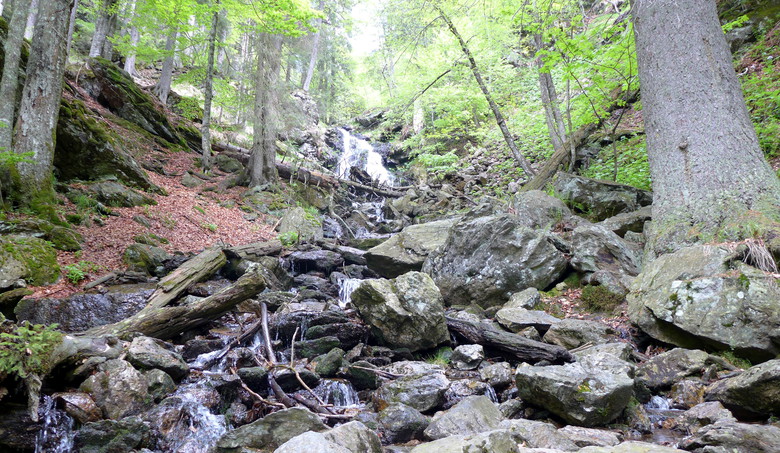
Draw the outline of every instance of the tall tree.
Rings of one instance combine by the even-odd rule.
[[[320,29],[325,21],[319,19],[319,27],[312,37],[312,48],[309,63],[302,87],[303,90],[308,92],[312,81],[319,53],[320,42],[322,33]],[[324,0],[320,0],[318,7],[320,10],[324,9],[325,4]]]
[[[635,0],[633,13],[648,153],[654,194],[653,213],[653,232],[648,250],[658,253],[671,252],[689,243],[714,239],[737,240],[752,236],[758,232],[751,230],[757,223],[776,227],[780,216],[780,182],[764,158],[744,101],[741,88],[731,62],[732,57],[719,21],[714,0]]]
[[[67,56],[67,42],[64,38],[67,34],[71,9],[74,0],[49,0],[40,3],[27,70],[27,75],[14,132],[14,150],[18,153],[33,152],[31,161],[19,163],[17,167],[18,174],[13,177],[15,200],[21,204],[33,206],[38,202],[49,200],[53,192],[52,178],[53,174],[54,135],[60,107],[63,74]]]
[[[209,35],[207,65],[204,87],[204,112],[202,122],[202,155],[201,162],[204,170],[209,170],[211,167],[210,156],[211,158],[211,119],[213,95],[213,82],[217,35],[217,31],[219,22],[219,10],[220,0],[214,0],[211,25]]]
[[[257,39],[257,63],[255,89],[253,146],[248,167],[249,186],[252,187],[275,182],[277,173],[275,165],[276,143],[279,129],[276,108],[276,85],[281,64],[282,35],[265,33],[259,33]]]
[[[179,30],[178,25],[172,25],[172,27],[169,31],[166,39],[165,52],[165,56],[159,80],[153,90],[163,104],[167,103],[167,100],[170,93],[173,79],[174,59]]]
[[[0,105],[0,151],[12,151],[13,123],[15,119],[19,69],[24,35],[31,2],[30,0],[16,0],[4,47],[5,54],[2,71],[2,78],[0,82],[0,99],[4,100]]]
[[[136,48],[140,40],[140,33],[137,24],[135,23],[135,19],[137,4],[137,0],[131,0],[128,6],[130,27],[129,32],[129,41],[130,49],[127,53],[124,65],[124,70],[133,76],[137,76],[136,63],[137,53]]]
[[[111,43],[109,39],[116,25],[118,16],[117,5],[117,0],[100,0],[97,15],[95,22],[95,30],[91,44],[89,55],[91,57],[96,57],[101,56],[110,60],[112,49]]]

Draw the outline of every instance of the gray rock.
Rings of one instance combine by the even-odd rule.
[[[769,415],[776,414],[780,405],[780,359],[775,359],[752,367],[737,376],[716,382],[709,387],[705,399],[709,401],[720,401],[727,408],[739,416],[744,415]]]
[[[444,398],[445,402],[442,404],[441,409],[448,409],[462,401],[470,397],[477,396],[488,396],[494,393],[489,384],[473,379],[467,378],[465,379],[457,379],[452,381],[448,389],[446,390]]]
[[[548,331],[551,326],[561,321],[561,320],[540,310],[528,310],[524,308],[505,308],[499,310],[495,316],[497,322],[510,331],[517,333],[529,327],[532,327],[542,334]]]
[[[572,214],[568,207],[559,199],[551,196],[544,192],[539,190],[533,190],[519,193],[511,198],[510,202],[510,206],[514,212],[524,225],[532,229],[544,229],[549,230],[559,223],[572,221]]]
[[[591,224],[582,224],[572,232],[571,243],[573,253],[571,264],[574,269],[582,273],[598,273],[599,283],[606,283],[609,290],[618,294],[627,294],[628,288],[622,284],[626,276],[635,276],[639,273],[641,266],[641,250],[633,244],[626,241],[603,226]]]
[[[130,453],[150,442],[151,430],[139,417],[128,417],[118,421],[112,420],[104,420],[86,424],[77,431],[74,440],[74,445],[77,451],[84,453]]]
[[[151,401],[148,392],[148,383],[145,377],[128,362],[118,359],[113,359],[105,362],[98,366],[97,372],[89,377],[80,386],[81,391],[89,394],[101,410],[106,418],[117,420],[128,416],[137,414],[148,407]]]
[[[733,259],[733,253],[724,246],[697,245],[658,257],[637,277],[628,298],[628,314],[632,321],[653,338],[687,348],[696,348],[703,344],[722,349],[731,349],[738,355],[757,361],[769,360],[780,354],[778,335],[780,331],[780,288],[772,277],[760,270]]]
[[[444,395],[450,384],[450,382],[441,371],[419,375],[406,376],[383,384],[373,395],[374,402],[380,404],[402,403],[422,412],[427,412],[440,406],[444,401]]]
[[[222,171],[228,173],[235,173],[240,171],[244,168],[242,164],[238,160],[222,154],[218,154],[215,158],[215,163],[218,168]]]
[[[702,380],[697,378],[692,378],[682,380],[673,384],[667,396],[671,401],[671,406],[677,408],[690,408],[704,402],[704,395],[706,391],[706,386]]]
[[[304,408],[291,408],[272,413],[261,419],[228,432],[217,442],[217,451],[228,453],[235,449],[244,447],[262,449],[273,449],[278,447],[293,438],[308,431],[321,432],[327,429],[318,416]]]
[[[376,366],[366,361],[357,361],[348,366],[346,373],[346,376],[349,381],[357,390],[374,389],[379,388],[380,382],[377,373],[370,371],[372,369],[378,369]]]
[[[239,368],[237,374],[246,385],[252,390],[256,392],[262,392],[268,389],[268,371],[265,367],[259,366],[254,367]]]
[[[638,368],[637,378],[643,381],[650,389],[655,390],[668,389],[674,383],[681,380],[686,377],[699,375],[703,372],[707,365],[709,354],[700,350],[692,350],[676,348],[653,357],[649,360],[641,364]]]
[[[681,447],[687,450],[693,450],[711,453],[777,453],[780,445],[780,428],[776,426],[740,423],[730,420],[722,420],[713,424],[705,426],[690,437],[683,441]]]
[[[410,272],[393,280],[377,279],[364,281],[352,294],[352,302],[364,320],[371,326],[374,333],[382,342],[391,347],[402,348],[409,348],[412,352],[435,347],[449,340],[441,293],[428,275],[418,272]]]
[[[326,354],[320,356],[314,359],[315,364],[315,372],[322,377],[332,377],[336,375],[344,364],[344,358],[345,352],[339,348],[334,348]]]
[[[719,402],[706,402],[697,405],[686,411],[678,418],[680,422],[689,432],[694,433],[698,431],[703,427],[721,421],[736,421],[731,412],[727,409]]]
[[[497,429],[502,420],[503,416],[494,403],[488,398],[484,396],[471,396],[461,401],[446,412],[438,412],[425,430],[425,435],[432,439],[439,439],[453,435],[467,435],[476,434]]]
[[[448,219],[423,224],[411,225],[381,244],[368,250],[365,256],[369,268],[378,274],[386,278],[393,278],[411,271],[420,271],[427,256],[446,242],[451,228],[457,219]]]
[[[512,295],[508,302],[502,308],[523,308],[529,310],[533,310],[541,301],[541,296],[539,292],[536,288],[528,288]]]
[[[436,373],[444,373],[445,369],[442,365],[418,361],[413,361],[405,360],[403,361],[395,362],[385,367],[384,370],[394,374],[407,375],[418,375]]]
[[[450,359],[450,364],[455,368],[459,370],[471,370],[476,369],[485,357],[483,345],[462,345],[455,348]]]
[[[428,443],[422,444],[415,447],[411,450],[411,453],[522,453],[535,451],[520,446],[513,435],[507,430],[496,430],[471,436],[461,435],[451,436]],[[546,453],[554,453],[558,451],[547,450]]]
[[[588,343],[598,344],[603,343],[607,343],[613,336],[615,332],[611,328],[604,324],[594,321],[582,320],[569,318],[552,325],[544,336],[544,341],[551,344],[555,344],[568,349],[573,349]]]
[[[559,366],[518,366],[515,376],[519,397],[529,403],[545,408],[572,424],[589,427],[601,425],[611,422],[625,409],[633,395],[633,366],[609,354],[595,354],[585,357],[578,362]]]
[[[607,343],[595,344],[586,348],[581,349],[573,354],[577,360],[581,360],[582,358],[593,354],[604,353],[610,354],[622,360],[627,361],[631,358],[633,352],[633,348],[630,343],[615,342]]]
[[[401,403],[392,403],[379,412],[379,421],[384,440],[389,443],[403,443],[415,439],[421,439],[424,431],[428,427],[430,420],[416,409]]]
[[[597,224],[611,231],[621,237],[625,237],[627,232],[642,233],[644,230],[644,226],[647,221],[651,220],[652,206],[646,206],[632,212],[624,213],[608,218]]]
[[[431,275],[441,290],[446,302],[451,305],[468,305],[475,303],[484,308],[504,304],[512,294],[530,287],[543,288],[553,283],[562,275],[567,263],[565,256],[548,240],[547,233],[530,229],[516,216],[507,213],[484,217],[465,217],[454,225],[445,245],[430,254],[423,267],[423,271]]]
[[[579,453],[684,453],[684,450],[674,448],[650,443],[635,441],[627,441],[614,446],[608,447],[602,447],[596,446],[586,447],[580,450]]]
[[[563,172],[558,172],[553,183],[556,197],[562,199],[569,206],[575,208],[594,220],[603,220],[621,213],[632,212],[652,203],[652,196],[649,192],[641,190],[631,186],[586,178]]]
[[[135,337],[127,350],[127,361],[139,369],[159,369],[167,373],[175,380],[179,380],[186,376],[189,371],[189,367],[180,354],[172,351],[173,346],[165,343],[159,340],[148,337]]]
[[[297,207],[286,210],[279,223],[278,232],[282,235],[293,233],[297,234],[299,241],[304,242],[310,241],[323,237],[322,228],[322,222],[317,218],[312,218],[302,207]]]
[[[498,388],[502,388],[511,384],[513,379],[513,371],[511,365],[507,362],[501,362],[490,365],[484,367],[479,370],[481,379],[483,380],[493,387]]]
[[[148,383],[147,391],[151,398],[157,403],[175,391],[176,385],[172,377],[167,373],[159,369],[152,369],[143,373]]]
[[[160,276],[164,271],[164,262],[171,257],[165,250],[159,247],[144,244],[134,243],[127,247],[123,255],[123,262],[127,265],[128,270],[145,273],[149,275],[156,275]]]
[[[42,239],[15,235],[0,236],[0,289],[10,288],[29,285],[44,285],[56,282],[59,277],[60,270],[58,265],[56,251]]]
[[[379,438],[376,433],[368,428],[362,423],[358,421],[353,421],[341,425],[329,431],[324,433],[324,437],[328,440],[344,448],[351,453],[381,453],[381,443]]]
[[[303,452],[310,453],[352,453],[348,449],[326,438],[322,433],[316,432],[305,432],[285,442],[273,451],[276,453],[299,453]]]
[[[93,193],[96,199],[107,206],[114,207],[128,207],[148,205],[157,205],[155,200],[133,189],[127,187],[115,181],[105,181],[91,184],[87,186],[87,190]]]
[[[344,259],[340,254],[326,250],[314,250],[310,251],[297,251],[290,254],[287,259],[292,265],[293,272],[298,273],[306,273],[312,271],[320,271],[329,274],[339,267],[344,265]]]
[[[59,407],[63,408],[66,413],[82,425],[103,419],[102,412],[95,403],[93,399],[86,393],[72,392],[54,393],[52,396]]]
[[[544,422],[522,419],[504,420],[500,426],[503,429],[508,429],[515,437],[517,441],[531,448],[548,448],[566,451],[576,451],[580,449],[571,439],[559,433],[553,424]]]
[[[621,440],[621,436],[612,431],[589,428],[580,427],[572,425],[568,425],[558,430],[558,434],[563,435],[570,439],[577,446],[581,448],[592,446],[610,447],[619,444]]]
[[[200,186],[203,182],[203,181],[195,177],[188,172],[182,176],[181,183],[184,187],[190,188],[194,188]]]

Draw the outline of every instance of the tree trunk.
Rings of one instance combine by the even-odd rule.
[[[135,24],[135,13],[137,4],[136,0],[131,0],[128,6],[129,12],[129,20],[131,24],[131,27],[129,32],[131,49],[126,56],[124,66],[124,70],[132,76],[137,76],[136,63],[136,48],[140,39],[140,34],[138,28]]]
[[[732,65],[732,57],[717,15],[715,0],[636,0],[633,12],[647,145],[654,194],[652,232],[647,251],[658,253],[671,252],[691,243],[716,240],[739,240],[757,234],[751,227],[776,221],[780,218],[780,182],[764,158],[744,101],[741,88]]]
[[[254,122],[253,147],[248,167],[250,187],[273,183],[277,177],[275,161],[276,149],[276,140],[278,133],[278,128],[275,108],[276,100],[276,84],[281,64],[282,36],[260,33],[257,42],[257,63],[255,87]]]
[[[29,61],[27,67],[27,77],[21,100],[18,118],[14,131],[14,147],[17,152],[33,152],[32,162],[22,162],[17,165],[18,175],[13,176],[17,201],[24,205],[30,206],[33,201],[50,201],[53,194],[52,175],[53,168],[54,138],[60,106],[63,74],[67,56],[66,37],[73,0],[48,0],[42,3],[35,29]]]
[[[434,6],[441,16],[447,25],[450,31],[455,37],[468,60],[474,76],[490,107],[507,144],[511,151],[516,161],[528,176],[533,176],[535,173],[526,159],[518,149],[497,104],[492,97],[489,90],[482,77],[476,62],[467,45],[450,19],[439,7]]]
[[[39,5],[39,0],[32,0],[28,17],[27,22],[24,38],[28,40],[32,39],[38,15]]]
[[[165,50],[166,54],[161,73],[160,78],[154,88],[155,93],[163,104],[167,104],[167,99],[170,93],[172,81],[174,62],[175,51],[177,42],[178,32],[178,27],[174,25],[167,38]]]
[[[560,110],[560,105],[557,96],[557,92],[550,72],[543,70],[544,64],[541,57],[537,56],[535,60],[539,74],[540,94],[541,100],[545,110],[545,116],[554,151],[560,149],[566,140],[566,128]],[[544,46],[541,34],[534,34],[534,42],[537,52],[541,51]]]
[[[319,26],[317,32],[314,34],[311,54],[309,63],[305,78],[302,87],[304,91],[308,92],[311,84],[316,66],[316,63],[318,58],[321,35],[321,31],[320,29],[324,24],[324,20],[319,20]],[[321,0],[318,5],[318,10],[324,10],[324,1]]]
[[[12,17],[9,26],[4,48],[5,53],[4,64],[2,71],[2,78],[0,82],[0,99],[4,100],[0,105],[0,151],[12,151],[13,124],[15,119],[15,110],[19,80],[18,78],[24,34],[31,1],[27,0],[16,0]]]
[[[207,171],[211,169],[211,136],[210,132],[213,94],[213,87],[214,65],[216,45],[217,31],[219,16],[219,11],[215,9],[212,19],[208,48],[208,57],[204,91],[204,112],[202,120],[202,156],[201,158],[202,168]],[[219,6],[219,0],[216,0],[215,6]]]
[[[76,21],[76,17],[78,10],[80,0],[74,0],[74,3],[70,15],[68,31],[67,37],[66,54],[69,55],[72,43],[72,41],[75,29]]]
[[[16,2],[13,0],[5,0],[3,3],[2,18],[8,23],[10,23],[12,16],[13,10],[15,7],[14,3]]]

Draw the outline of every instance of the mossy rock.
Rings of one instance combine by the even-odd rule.
[[[236,159],[220,154],[216,156],[215,161],[216,166],[222,171],[229,173],[236,173],[243,170],[244,166]]]
[[[139,192],[125,186],[115,181],[104,181],[89,185],[87,190],[93,194],[98,201],[110,207],[129,207],[147,205],[157,205],[155,200]]]
[[[169,257],[166,251],[158,247],[145,244],[140,244],[136,243],[129,246],[124,252],[123,259],[129,270],[134,271],[143,272],[152,275],[161,275],[164,271],[163,264]]]
[[[8,288],[13,286],[20,280],[24,280],[28,285],[39,286],[56,282],[60,276],[60,271],[55,250],[50,243],[42,239],[16,235],[0,236],[0,288]]]
[[[55,249],[66,251],[77,251],[81,249],[82,236],[74,230],[68,227],[58,225],[43,219],[35,218],[31,218],[15,222],[11,222],[3,225],[4,231],[22,236],[41,238],[52,243]]]

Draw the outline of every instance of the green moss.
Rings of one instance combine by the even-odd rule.
[[[580,299],[584,306],[586,308],[591,311],[606,312],[613,312],[624,300],[624,296],[614,293],[604,286],[594,286],[590,285],[584,287]]]
[[[38,286],[56,282],[59,277],[60,269],[57,260],[57,256],[52,244],[41,239],[18,236],[5,236],[0,239],[0,267],[7,265],[10,259],[22,264],[23,268],[24,279],[29,285]]]

